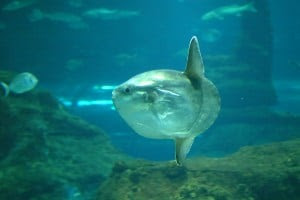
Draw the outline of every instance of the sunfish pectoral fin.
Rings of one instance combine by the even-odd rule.
[[[4,89],[4,96],[7,97],[8,96],[10,91],[9,87],[6,83],[2,82],[0,82],[1,87]]]
[[[186,157],[186,156],[190,150],[191,147],[193,143],[195,137],[193,136],[189,137],[181,138],[175,138],[175,156],[176,162],[178,165],[182,165]]]

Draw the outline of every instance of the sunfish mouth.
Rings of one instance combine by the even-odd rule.
[[[122,91],[120,87],[120,86],[116,87],[112,92],[112,100],[115,107],[118,108],[117,103],[118,105],[118,100],[119,102],[122,95]]]
[[[113,90],[112,93],[112,99],[113,101],[116,97],[116,92],[117,94],[116,90]]]
[[[119,94],[120,96],[121,90],[120,86],[116,87],[112,92],[112,98],[113,100],[117,98],[118,96]]]

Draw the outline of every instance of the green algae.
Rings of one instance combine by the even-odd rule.
[[[5,98],[0,98],[0,166],[0,199],[7,199],[16,200],[22,199],[41,200],[45,199],[58,200],[70,198],[74,195],[79,195],[85,199],[91,199],[96,189],[104,180],[108,176],[115,161],[127,158],[110,144],[108,137],[101,129],[89,124],[81,119],[68,113],[63,106],[58,103],[48,92],[38,91],[32,91],[21,95],[11,95]],[[77,191],[78,189],[79,193],[72,194],[72,190]]]
[[[122,163],[122,170],[114,170],[108,180],[100,187],[97,199],[121,200],[132,199],[143,200],[147,199],[156,200],[162,199],[167,200],[251,200],[263,200],[267,199],[284,200],[294,200],[299,199],[300,195],[300,140],[281,142],[259,146],[245,147],[233,155],[222,158],[195,158],[187,160],[185,167],[177,167],[174,162],[162,162],[158,163],[142,161]],[[132,180],[133,173],[136,177]]]

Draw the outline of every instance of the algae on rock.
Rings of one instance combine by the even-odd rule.
[[[12,200],[23,199],[64,199],[73,195],[81,196],[89,200],[95,190],[110,172],[114,161],[126,157],[110,144],[108,137],[103,131],[96,127],[91,125],[77,117],[70,114],[47,92],[33,92],[35,91],[20,95],[11,95],[5,98],[0,97],[0,177],[1,181],[0,186],[0,199],[8,199]]]
[[[200,158],[188,159],[185,168],[177,166],[172,162],[159,163],[138,161],[116,164],[112,173],[108,180],[100,187],[97,200],[105,199],[114,200],[128,200],[132,199],[139,200],[199,200],[263,200],[267,199],[278,200],[298,200],[300,197],[300,140],[296,140],[259,146],[245,147],[238,152],[230,156],[222,158]]]

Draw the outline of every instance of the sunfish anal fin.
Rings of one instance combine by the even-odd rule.
[[[176,162],[178,165],[182,165],[184,160],[185,160],[186,156],[190,150],[194,140],[194,136],[189,136],[191,137],[179,138],[175,138],[175,156]]]

